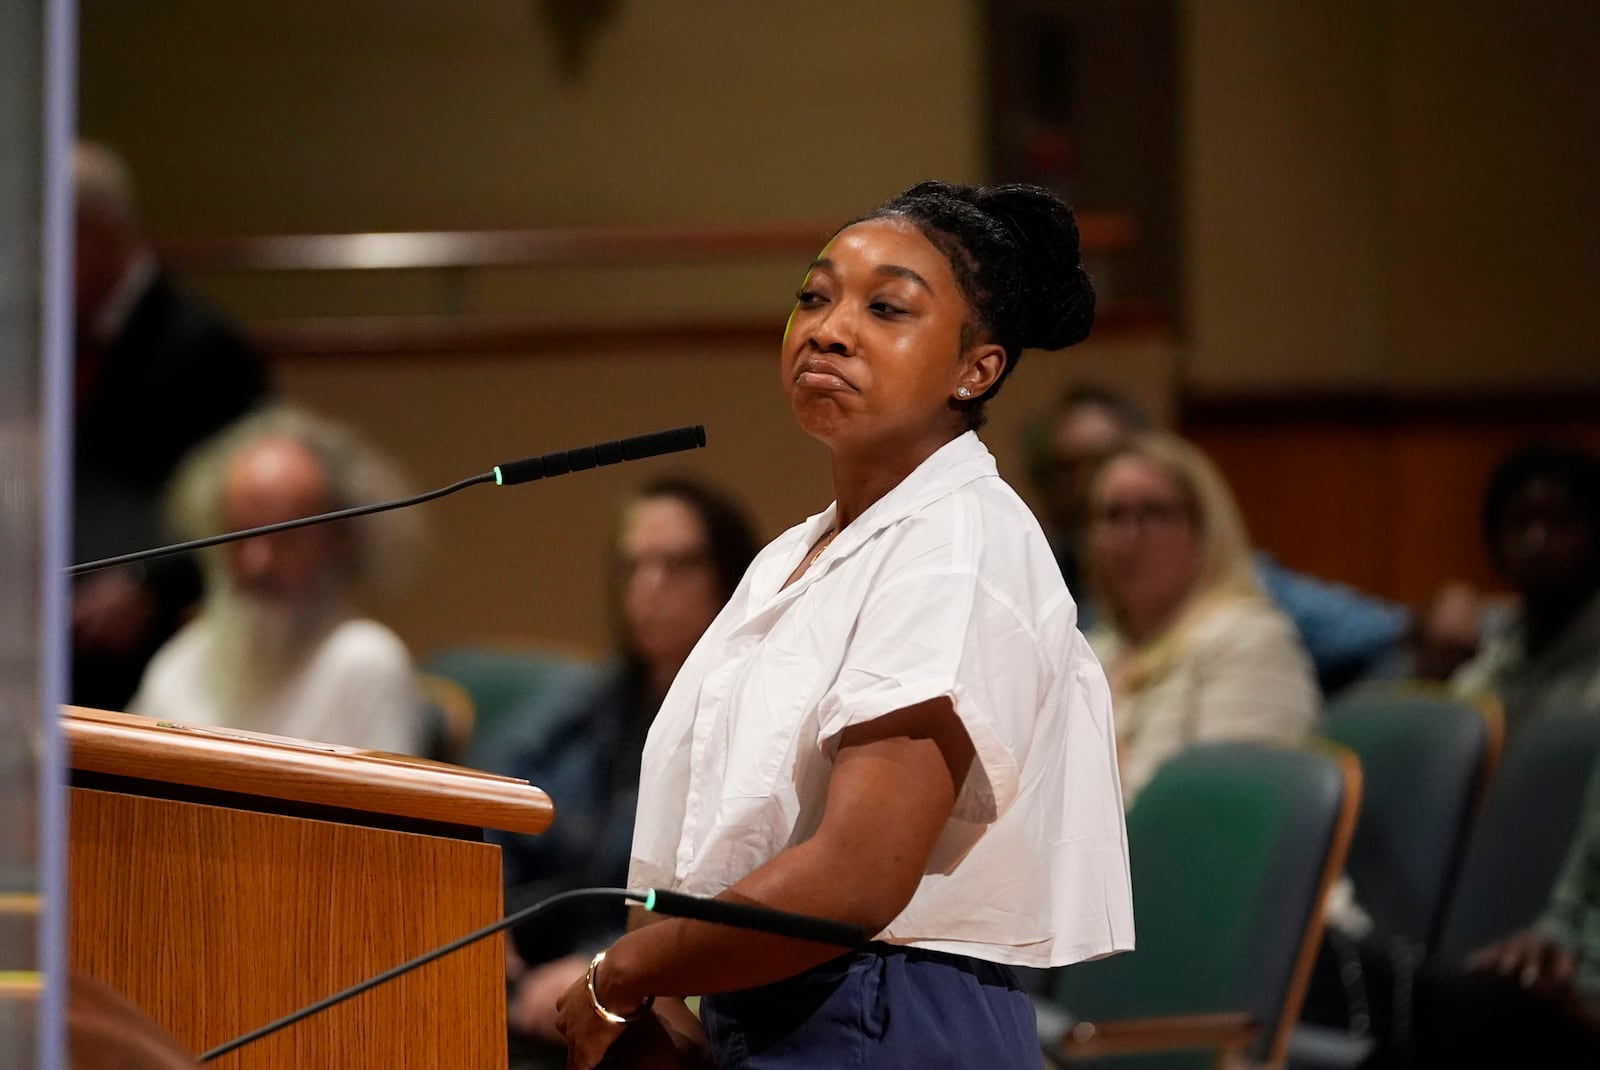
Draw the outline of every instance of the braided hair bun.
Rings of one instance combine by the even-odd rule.
[[[913,186],[855,222],[895,216],[912,222],[946,257],[982,331],[1006,350],[1006,366],[989,392],[969,403],[973,426],[981,424],[981,404],[994,395],[1014,368],[1024,348],[1061,349],[1085,340],[1092,326],[1095,304],[1094,287],[1082,263],[1079,229],[1072,209],[1049,189],[1020,183],[986,187],[927,181]]]
[[[1089,335],[1095,311],[1095,293],[1089,276],[1082,263],[1080,234],[1074,212],[1060,198],[1040,186],[1009,184],[978,191],[977,205],[1002,223],[1015,240],[1019,256],[1022,291],[1019,312],[1022,317],[1023,347],[1056,350],[1082,342]]]

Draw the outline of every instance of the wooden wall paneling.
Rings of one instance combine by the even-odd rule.
[[[1253,543],[1293,568],[1370,590],[1384,590],[1388,585],[1386,457],[1380,440],[1366,428],[1329,426],[1235,426],[1197,426],[1189,433],[1218,465],[1237,497]]]
[[[1190,405],[1182,421],[1187,434],[1212,456],[1232,485],[1255,542],[1290,566],[1413,605],[1421,605],[1448,582],[1463,580],[1493,592],[1504,588],[1488,561],[1481,530],[1481,501],[1493,468],[1517,446],[1534,439],[1580,442],[1600,451],[1600,404],[1579,394],[1568,397],[1475,396],[1374,400],[1295,397]]]
[[[1391,477],[1394,481],[1391,545],[1393,590],[1400,597],[1417,602],[1432,596],[1444,582],[1461,579],[1489,589],[1500,590],[1505,585],[1494,573],[1484,542],[1481,521],[1483,496],[1493,470],[1506,455],[1528,440],[1543,438],[1582,442],[1600,451],[1600,416],[1594,421],[1555,419],[1547,421],[1518,417],[1502,421],[1430,419],[1404,423],[1390,431]]]

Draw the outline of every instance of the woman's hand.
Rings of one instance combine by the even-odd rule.
[[[1469,956],[1466,962],[1467,969],[1472,972],[1496,974],[1516,980],[1522,987],[1558,1001],[1563,1000],[1570,992],[1576,964],[1571,951],[1539,931],[1529,929],[1483,948]]]
[[[573,955],[542,964],[527,971],[517,982],[508,1006],[508,1024],[513,1030],[553,1045],[562,1043],[558,1020],[558,1001],[575,981],[583,981],[586,975],[587,959],[580,955]]]
[[[507,931],[503,942],[505,957],[505,977],[508,982],[514,983],[520,980],[528,971],[528,965],[516,950],[511,934]]]
[[[586,976],[580,976],[567,989],[557,1002],[557,1028],[568,1047],[567,1064],[568,1070],[590,1070],[599,1065],[609,1049],[630,1026],[612,1023],[598,1015],[591,1004],[588,992]]]

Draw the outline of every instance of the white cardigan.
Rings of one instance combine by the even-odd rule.
[[[1106,666],[1113,685],[1113,716],[1117,731],[1124,797],[1128,807],[1161,765],[1192,743],[1229,740],[1295,744],[1305,739],[1312,730],[1320,701],[1314,671],[1289,618],[1262,599],[1241,599],[1219,605],[1191,627],[1183,648],[1162,678],[1133,694],[1118,688],[1118,663],[1128,648],[1110,628],[1100,627],[1091,636],[1091,644]]]

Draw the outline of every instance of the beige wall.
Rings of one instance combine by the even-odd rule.
[[[1367,3],[1263,4],[1190,0],[1184,4],[1186,49],[1184,116],[1185,202],[1189,348],[1185,379],[1199,389],[1260,389],[1340,385],[1369,380],[1380,372],[1385,349],[1380,282],[1383,247],[1381,139],[1375,116],[1382,108],[1381,71],[1375,45],[1382,22]]]
[[[972,0],[827,0],[798,4],[695,0],[596,0],[590,7],[614,12],[595,34],[587,70],[578,81],[563,80],[541,0],[226,0],[82,0],[82,128],[120,144],[143,179],[151,222],[168,234],[420,229],[845,216],[924,176],[975,179],[981,158],[978,21]]]
[[[1184,4],[1187,239],[1190,353],[1184,377],[1199,392],[1351,387],[1429,390],[1600,382],[1600,307],[1591,297],[1600,285],[1600,212],[1593,193],[1600,180],[1600,93],[1594,92],[1593,57],[1600,52],[1600,5],[1571,0],[1543,3],[1477,2],[1259,4],[1237,0],[1189,0]]]
[[[1402,386],[1514,385],[1600,382],[1600,199],[1600,83],[1594,72],[1600,49],[1600,5],[1577,0],[1524,4],[1464,5],[1431,0],[1395,5],[1390,30],[1391,168],[1396,239],[1392,242],[1393,380]]]
[[[83,0],[82,128],[123,148],[141,181],[151,230],[166,235],[845,218],[921,177],[978,178],[983,159],[977,6],[969,0],[828,0],[802,5],[672,0],[620,0],[595,39],[588,71],[575,83],[558,76],[551,34],[534,0],[339,0],[328,4]],[[803,264],[782,262],[689,268],[481,273],[459,290],[472,307],[570,322],[671,315],[772,314],[774,343],[761,351],[293,359],[280,362],[279,375],[290,397],[353,423],[402,460],[420,488],[441,485],[507,459],[685,423],[707,424],[708,450],[511,489],[479,488],[425,507],[432,548],[411,591],[374,607],[420,652],[482,637],[525,636],[604,647],[600,555],[616,503],[636,483],[665,470],[700,472],[744,496],[770,537],[829,501],[825,454],[796,430],[775,380],[776,333]],[[312,274],[284,278],[192,280],[239,316],[439,311],[458,294],[450,280],[423,273],[348,279]],[[1074,368],[1095,365],[1160,409],[1167,401],[1173,346],[1162,339],[1108,339],[1068,355],[1031,355],[997,406],[989,440],[1015,474],[1023,425]]]

